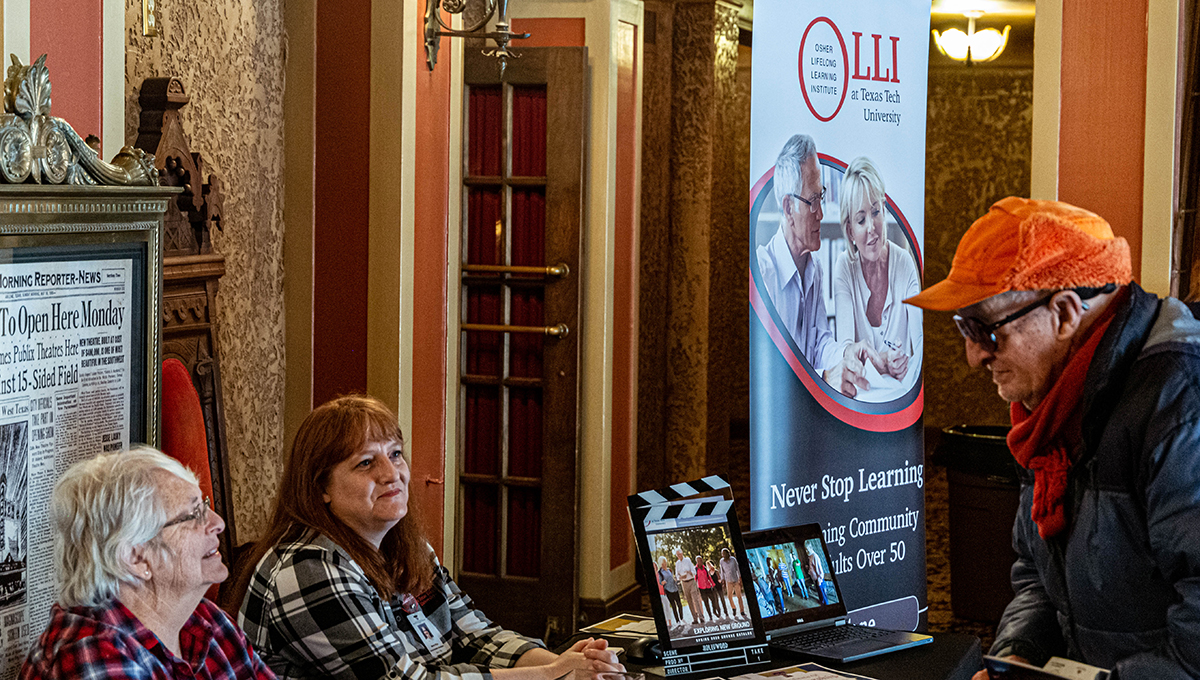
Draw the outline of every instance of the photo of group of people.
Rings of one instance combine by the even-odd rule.
[[[754,256],[766,294],[799,352],[830,387],[858,401],[887,402],[906,395],[919,378],[923,346],[921,310],[901,301],[920,292],[921,282],[913,247],[888,208],[884,179],[877,165],[867,156],[854,157],[847,165],[820,160],[813,137],[796,133],[784,144],[775,162],[771,191],[759,211],[755,231]]]
[[[0,425],[0,524],[4,528],[0,538],[0,614],[10,607],[23,607],[26,600],[27,517],[27,463],[29,455],[30,428],[27,421],[18,421]]]
[[[753,591],[758,602],[761,614],[764,618],[838,603],[838,595],[833,583],[828,577],[830,570],[820,543],[820,539],[806,539],[801,548],[795,543],[788,543],[747,550],[747,554],[754,581]]]
[[[738,562],[732,550],[728,532],[724,525],[695,527],[646,535],[655,566],[655,575],[670,638],[675,647],[696,645],[712,639],[740,639],[754,636],[746,598],[747,594]]]

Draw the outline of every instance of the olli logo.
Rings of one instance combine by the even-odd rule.
[[[814,116],[822,122],[828,122],[836,116],[844,104],[851,80],[875,82],[900,83],[898,68],[898,49],[899,37],[853,31],[853,74],[850,70],[850,56],[843,35],[833,21],[826,17],[817,17],[810,22],[801,38],[798,57],[799,84],[806,104]]]

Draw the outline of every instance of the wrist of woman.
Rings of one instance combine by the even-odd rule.
[[[538,647],[531,649],[519,657],[513,667],[520,668],[539,666],[544,666],[552,663],[558,659],[559,655],[552,652],[546,649]]]

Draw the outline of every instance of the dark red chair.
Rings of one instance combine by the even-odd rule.
[[[196,474],[201,492],[206,499],[211,499],[213,495],[206,429],[199,397],[187,368],[179,359],[169,358],[162,363],[162,413],[161,450],[181,462]],[[209,599],[216,600],[219,586],[214,585],[207,594]],[[231,560],[232,556],[225,556],[226,560]]]

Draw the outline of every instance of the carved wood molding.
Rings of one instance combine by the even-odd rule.
[[[207,323],[208,301],[207,294],[202,293],[177,297],[168,296],[164,297],[162,311],[162,321],[164,330],[174,326]]]
[[[211,253],[211,229],[222,229],[224,192],[221,177],[209,171],[201,154],[192,152],[180,120],[180,110],[190,100],[178,78],[149,78],[144,81],[139,96],[141,110],[136,147],[154,155],[154,163],[161,175],[162,185],[183,187],[184,191],[168,211],[165,221],[165,256],[206,254]]]

